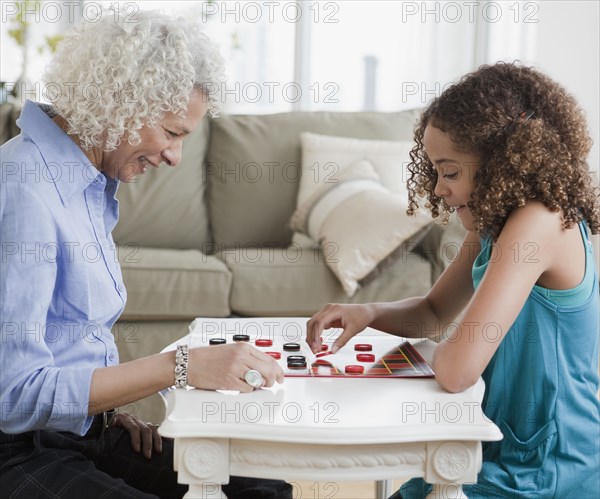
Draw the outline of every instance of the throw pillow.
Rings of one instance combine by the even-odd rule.
[[[383,184],[386,188],[407,198],[406,179],[406,170],[405,166],[409,160],[409,153],[413,144],[408,141],[372,140],[323,135],[305,132],[300,134],[302,151],[301,165],[302,169],[296,206],[299,206],[324,184],[337,182],[342,171],[350,165],[361,159],[367,159],[371,161]],[[301,248],[314,248],[317,243],[308,236],[296,231],[292,240],[294,245]]]
[[[410,161],[409,153],[413,145],[411,141],[404,141],[369,140],[321,135],[306,132],[301,134],[302,156],[302,173],[300,182],[297,206],[301,205],[317,190],[324,184],[336,181],[343,170],[360,159],[366,159],[371,162],[384,187],[407,198],[407,191],[406,184],[408,172],[405,165]]]
[[[421,213],[410,218],[406,213],[408,203],[407,198],[384,187],[372,162],[363,159],[345,168],[339,174],[336,182],[325,183],[310,194],[300,205],[294,213],[290,221],[291,228],[320,242],[326,263],[339,280],[346,294],[351,298],[360,286],[360,281],[365,279],[411,236],[431,222],[429,217]]]

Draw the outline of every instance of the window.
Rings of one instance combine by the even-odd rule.
[[[443,21],[442,16],[435,16],[435,4],[432,8],[433,16],[423,18],[421,13],[405,7],[412,4],[417,7],[425,2],[396,2],[380,1],[360,2],[338,2],[339,8],[336,14],[338,22],[329,24],[324,20],[311,25],[309,64],[310,77],[322,87],[333,84],[337,90],[335,97],[338,102],[325,101],[329,96],[324,92],[319,102],[311,100],[309,108],[314,109],[329,107],[341,110],[374,110],[389,111],[422,106],[428,98],[439,91],[439,86],[473,68],[473,37],[475,26],[463,20],[454,24]]]
[[[171,2],[95,0],[49,2],[27,2],[29,26],[26,97],[44,101],[43,93],[32,91],[40,85],[43,68],[50,55],[44,37],[62,33],[81,18],[92,21],[100,15],[101,9],[120,7],[126,16],[139,10],[158,8],[197,20],[203,31],[219,44],[227,66],[228,81],[223,87],[225,113],[269,113],[294,110],[392,111],[423,106],[432,97],[440,93],[447,84],[481,64],[498,60],[533,59],[532,49],[539,7],[537,2],[525,2],[340,0],[178,1]],[[11,14],[19,2],[2,2],[2,81],[13,82],[19,79],[24,53],[7,34],[12,24]]]

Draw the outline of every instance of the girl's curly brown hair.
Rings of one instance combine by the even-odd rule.
[[[584,114],[573,97],[563,88],[547,76],[534,69],[516,64],[499,63],[490,66],[486,65],[467,75],[432,101],[425,110],[415,128],[415,146],[410,153],[411,162],[408,166],[409,214],[413,214],[418,207],[417,198],[427,198],[427,206],[435,218],[441,215],[445,224],[453,210],[434,194],[438,173],[425,153],[423,143],[425,128],[430,124],[448,133],[459,149],[480,156],[480,163],[474,178],[475,188],[468,206],[473,216],[475,230],[479,233],[497,239],[511,211],[534,199],[540,201],[551,210],[562,213],[564,227],[569,228],[585,219],[593,234],[600,232],[600,213],[598,188],[594,186],[587,161],[592,142],[587,130]]]

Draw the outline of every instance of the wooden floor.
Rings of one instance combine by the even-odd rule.
[[[376,497],[375,482],[293,482],[294,488],[293,499],[381,499]],[[393,480],[392,492],[396,491],[405,480]]]

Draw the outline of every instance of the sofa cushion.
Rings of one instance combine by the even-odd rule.
[[[432,267],[428,259],[410,251],[411,245],[403,245],[401,254],[377,278],[362,287],[350,298],[346,295],[333,273],[327,268],[321,251],[293,246],[286,248],[241,248],[222,251],[216,255],[226,263],[233,275],[233,282],[230,304],[233,313],[250,316],[311,316],[328,302],[351,303],[361,303],[379,301],[391,301],[426,293],[431,285]]]
[[[134,244],[142,247],[188,249],[201,249],[212,241],[209,230],[209,223],[205,201],[203,171],[202,167],[207,145],[210,122],[206,119],[201,121],[196,130],[183,141],[182,159],[176,168],[170,168],[163,165],[158,169],[150,168],[133,183],[120,183],[117,195],[119,202],[119,221],[113,232],[114,241],[123,244]]]
[[[418,116],[417,110],[394,113],[365,112],[357,113],[310,112],[285,113],[270,115],[250,115],[224,116],[213,121],[209,148],[205,167],[208,185],[208,203],[213,235],[217,248],[233,248],[246,245],[273,245],[286,246],[291,242],[292,233],[287,223],[295,208],[299,182],[301,157],[300,133],[307,132],[336,136],[386,140],[412,140],[414,124]]]
[[[230,315],[229,300],[232,276],[226,266],[213,256],[208,256],[197,250],[170,250],[130,246],[118,247],[118,256],[128,297],[126,307],[120,320],[192,319],[199,316],[225,317]]]

